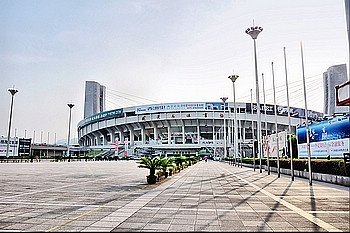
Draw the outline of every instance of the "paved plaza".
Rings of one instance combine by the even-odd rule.
[[[297,178],[292,182],[289,176],[282,175],[279,179],[275,173],[268,174],[264,170],[261,174],[258,169],[236,167],[222,162],[210,161],[206,162],[202,161],[154,185],[147,185],[145,176],[149,174],[147,169],[138,168],[136,161],[92,161],[88,162],[0,163],[0,231],[43,231],[47,232],[80,231],[84,232],[101,231],[105,232],[146,231],[153,232],[204,231],[283,231],[304,232],[349,231],[349,187],[336,185],[314,181],[310,187],[307,179]]]

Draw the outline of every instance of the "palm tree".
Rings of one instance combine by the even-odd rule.
[[[197,161],[198,163],[199,158],[196,156],[191,156],[187,158],[187,161],[189,161],[189,165],[192,165],[196,163]]]
[[[138,167],[143,168],[148,168],[150,171],[149,175],[147,176],[147,180],[148,184],[155,184],[157,179],[157,177],[155,174],[156,168],[157,170],[160,166],[160,159],[161,158],[157,157],[152,158],[144,156],[140,158],[141,159],[137,162],[140,164]]]
[[[168,173],[167,169],[171,167],[173,167],[173,158],[165,157],[161,158],[160,159],[160,166],[163,172],[163,173],[165,176],[166,178],[168,175]]]
[[[174,161],[177,166],[182,169],[183,169],[183,164],[186,160],[186,157],[181,155],[182,156],[178,156],[174,157]]]

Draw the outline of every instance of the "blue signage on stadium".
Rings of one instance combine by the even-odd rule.
[[[117,109],[103,112],[96,114],[86,118],[79,123],[79,126],[83,126],[89,123],[92,123],[98,121],[114,118],[118,118],[123,117],[123,109],[121,108],[122,109]]]

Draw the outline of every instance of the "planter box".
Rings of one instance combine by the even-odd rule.
[[[350,177],[344,176],[334,175],[330,174],[316,173],[312,172],[312,180],[320,181],[334,184],[341,185],[348,187],[350,186]],[[295,177],[299,177],[307,179],[309,178],[309,173],[308,171],[304,171],[294,170],[294,175]],[[282,174],[291,175],[291,170],[289,169],[280,168],[280,173]],[[270,171],[273,172],[277,173],[277,168],[275,167],[270,167]],[[242,166],[254,168],[252,164],[243,164],[244,165]],[[267,172],[267,167],[266,165],[262,165],[262,169],[266,170]],[[256,169],[258,168],[259,170],[259,165],[256,165]]]

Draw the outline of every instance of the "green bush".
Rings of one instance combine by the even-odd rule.
[[[333,159],[329,160],[323,159],[311,159],[311,168],[312,172],[317,173],[330,174],[334,175],[349,176],[350,174],[350,165],[345,166],[344,159]],[[301,171],[308,171],[308,159],[293,159],[293,169]],[[291,168],[290,159],[280,159],[280,168],[289,169]],[[270,159],[269,161],[270,167],[277,167],[277,159]],[[249,164],[253,164],[253,158],[243,158],[243,163]],[[262,160],[262,165],[267,165],[267,161],[264,157]],[[258,158],[255,159],[255,164],[258,165],[260,164]]]

